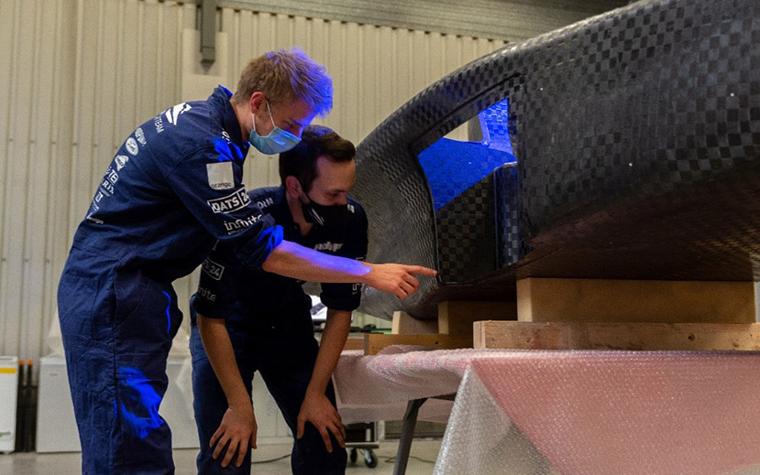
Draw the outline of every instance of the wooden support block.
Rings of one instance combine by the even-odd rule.
[[[364,347],[364,355],[374,355],[378,353],[385,347],[395,345],[415,345],[424,347],[430,349],[441,349],[472,348],[472,338],[468,337],[436,334],[404,335],[392,335],[375,333],[365,334]]]
[[[467,336],[471,337],[473,333],[473,322],[483,320],[517,320],[517,307],[515,302],[464,301],[443,301],[438,304],[438,331],[442,334]]]
[[[438,334],[438,320],[420,320],[416,319],[405,312],[397,311],[393,313],[392,326],[392,334]]]
[[[528,322],[484,321],[475,323],[474,347],[480,349],[489,348],[564,350],[588,350],[595,349],[618,350],[739,350],[755,351],[760,350],[760,324],[646,323],[566,322]]]
[[[750,282],[651,281],[588,279],[566,279],[528,278],[517,281],[518,320],[525,322],[544,322],[567,321],[700,323],[755,323],[755,307],[754,284]]]
[[[354,336],[349,336],[347,339],[343,349],[346,350],[364,350],[364,335],[358,337]]]

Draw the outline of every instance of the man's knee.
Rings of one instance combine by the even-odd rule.
[[[214,460],[211,455],[212,451],[202,451],[199,455],[197,461],[198,475],[251,475],[251,465],[250,452],[244,459],[240,467],[236,467],[234,458],[227,467],[222,468],[221,463],[223,456],[222,454],[218,459]]]
[[[330,433],[330,438],[332,446],[332,452],[328,452],[321,436],[314,426],[308,423],[305,425],[304,436],[300,439],[296,439],[293,454],[292,467],[294,474],[318,474],[323,475],[344,474],[347,461],[347,457],[345,449],[340,446],[334,436]]]

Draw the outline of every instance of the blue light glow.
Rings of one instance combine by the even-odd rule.
[[[167,334],[171,336],[171,322],[170,309],[172,301],[172,298],[168,291],[162,291],[163,295],[167,298],[167,305],[165,311],[165,313],[167,321]]]
[[[478,113],[478,120],[482,134],[482,140],[462,142],[443,137],[421,152],[417,158],[427,177],[432,193],[436,212],[452,200],[493,172],[497,168],[506,163],[515,162],[516,158],[512,152],[512,145],[509,130],[509,114],[508,101],[505,99]]]
[[[230,141],[220,137],[214,138],[214,149],[218,154],[217,161],[222,162],[238,160],[242,160],[243,158],[242,152],[238,146]]]
[[[166,423],[160,416],[158,411],[161,401],[161,397],[151,385],[151,380],[145,376],[139,368],[122,367],[117,370],[117,376],[119,383],[120,414],[128,430],[135,436],[141,439],[148,437],[152,431],[162,426]]]

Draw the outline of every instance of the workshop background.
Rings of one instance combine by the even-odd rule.
[[[356,0],[265,1],[49,0],[0,0],[0,139],[0,354],[36,359],[48,352],[46,338],[56,311],[56,285],[74,233],[115,150],[136,125],[177,102],[206,98],[218,82],[234,90],[240,72],[248,60],[271,49],[299,46],[327,68],[335,83],[334,110],[323,122],[357,144],[384,118],[428,85],[457,68],[509,43],[520,41],[628,3],[624,0],[481,0],[466,2],[443,0],[369,2]],[[245,181],[248,188],[279,184],[275,157],[255,156],[247,160]],[[198,281],[193,275],[175,283],[183,311]]]

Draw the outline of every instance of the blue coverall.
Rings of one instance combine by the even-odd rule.
[[[172,340],[182,319],[172,281],[189,273],[203,261],[216,241],[226,242],[243,267],[257,269],[282,239],[282,231],[250,201],[242,183],[243,163],[249,147],[229,100],[232,93],[220,85],[207,100],[178,104],[155,116],[134,130],[117,152],[97,190],[87,215],[78,228],[58,286],[58,307],[72,398],[82,447],[82,472],[90,474],[125,473],[134,474],[173,473],[170,429],[157,412],[167,386],[166,361]]]
[[[198,472],[203,475],[216,474],[246,475],[251,473],[250,451],[239,469],[232,463],[223,469],[220,464],[222,457],[216,460],[212,458],[213,449],[209,447],[209,440],[219,426],[228,407],[226,398],[205,352],[195,320],[196,312],[208,318],[224,318],[241,375],[249,395],[254,372],[258,370],[294,435],[297,429],[297,419],[315,364],[319,348],[313,334],[310,297],[304,293],[301,281],[257,270],[242,269],[234,264],[234,257],[225,244],[220,242],[211,253],[203,265],[198,291],[193,298],[191,308],[193,319],[191,344],[195,417],[200,439],[200,452],[197,459]],[[349,198],[345,223],[314,225],[305,237],[292,218],[283,187],[258,189],[250,192],[250,197],[284,229],[285,239],[319,251],[352,259],[364,259],[367,251],[367,219],[363,209],[357,202]],[[320,434],[311,423],[306,423],[303,438],[294,441],[291,460],[292,472],[296,475],[336,475],[345,473],[346,453],[332,437],[333,453],[327,452]],[[322,284],[320,299],[329,309],[351,312],[360,305],[362,287],[358,284]],[[326,395],[335,406],[334,388],[330,382]]]

